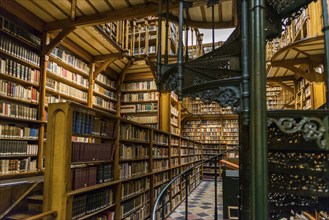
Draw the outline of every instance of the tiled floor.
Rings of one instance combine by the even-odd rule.
[[[188,219],[193,220],[214,220],[214,206],[215,201],[214,200],[215,190],[214,181],[203,181],[189,196],[189,207],[188,211],[189,211]],[[183,202],[169,217],[167,220],[185,220],[185,202]],[[222,210],[223,209],[222,202],[222,184],[220,181],[217,188],[218,190],[218,205],[217,203],[218,211],[218,218],[219,220],[223,219],[223,215]]]

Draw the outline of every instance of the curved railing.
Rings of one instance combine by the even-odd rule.
[[[237,147],[232,149],[224,152],[207,159],[203,160],[192,167],[186,170],[175,177],[163,188],[155,202],[151,215],[151,220],[156,220],[156,214],[159,204],[162,203],[161,215],[161,219],[165,219],[165,197],[167,194],[170,187],[178,178],[183,177],[185,180],[185,188],[186,192],[185,201],[185,218],[188,219],[188,198],[189,194],[188,189],[188,178],[191,174],[194,168],[200,165],[201,164],[208,162],[216,164],[215,165],[215,204],[214,215],[216,220],[218,219],[217,198],[217,183],[218,165],[221,159],[226,156],[227,153],[237,150]]]

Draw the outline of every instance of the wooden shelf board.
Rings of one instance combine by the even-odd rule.
[[[35,154],[37,155],[33,154],[27,154],[23,155],[0,155],[0,158],[19,158],[32,157],[36,157],[39,155]]]
[[[106,89],[108,89],[115,92],[117,91],[117,89],[110,86],[109,85],[102,82],[96,79],[95,78],[95,83],[100,85]]]
[[[120,138],[120,142],[128,142],[133,143],[146,144],[150,144],[150,142],[148,141],[135,140],[121,139]]]
[[[107,210],[108,209],[109,209],[116,206],[115,202],[114,204],[112,204],[99,210],[86,215],[82,217],[78,218],[78,220],[81,220],[89,218],[97,214]]]
[[[66,94],[56,91],[54,89],[46,87],[46,92],[51,94],[60,96],[64,98],[65,99],[69,100],[74,101],[81,104],[87,104],[87,100],[80,99]]]
[[[37,65],[31,62],[26,61],[20,58],[5,51],[0,49],[0,58],[2,54],[4,56],[7,58],[12,59],[17,62],[34,69],[39,69],[41,68]]]
[[[30,101],[21,99],[19,98],[11,97],[6,95],[0,94],[0,98],[3,99],[4,99],[15,102],[22,103],[30,105],[34,105],[36,106],[39,104],[36,102]]]
[[[119,162],[126,162],[141,161],[150,160],[149,156],[148,158],[142,158],[128,159],[119,159]]]
[[[35,87],[39,87],[39,84],[37,83],[30,82],[14,76],[9,75],[4,73],[0,73],[1,78],[9,80],[20,84],[23,85],[31,86]]]
[[[141,191],[135,192],[135,193],[124,198],[121,198],[121,203],[133,198],[144,193],[148,191],[150,191],[150,187],[149,189],[144,189]]]
[[[110,161],[104,160],[102,161],[96,161],[80,162],[72,162],[70,167],[73,168],[78,168],[83,167],[92,166],[105,163],[113,163],[113,160],[108,160]]]
[[[42,171],[34,171],[30,172],[25,172],[17,173],[1,174],[0,176],[0,180],[9,179],[25,177],[40,175],[44,174],[43,173]]]
[[[5,140],[20,141],[38,141],[38,138],[33,139],[29,138],[23,138],[9,137],[0,137],[0,140]]]
[[[142,93],[155,92],[159,92],[155,89],[152,89],[148,90],[124,90],[120,92],[122,93]]]
[[[137,179],[145,177],[152,175],[152,172],[148,172],[150,173],[135,175],[137,176],[126,178],[121,178],[120,181],[123,182],[131,181]]]
[[[89,73],[87,73],[74,67],[58,58],[55,56],[51,54],[49,56],[49,61],[51,61],[57,63],[57,64],[65,69],[78,74],[86,78],[87,78],[89,77]]]
[[[95,104],[93,104],[93,107],[98,109],[104,111],[112,113],[116,113],[116,110],[110,109],[105,108]]]
[[[99,92],[93,91],[94,96],[98,96],[104,99],[115,102],[118,100],[114,99],[116,98],[110,97],[104,94]]]
[[[117,184],[121,181],[119,180],[115,180],[117,181],[112,181],[103,183],[88,187],[82,188],[68,192],[65,194],[67,197],[72,196],[79,194],[88,192],[99,189],[106,187],[112,186]]]
[[[4,120],[8,120],[21,122],[34,123],[40,124],[42,123],[46,123],[44,122],[39,120],[29,119],[28,119],[17,117],[11,116],[13,117],[9,116],[4,116],[0,115],[0,119]]]
[[[131,104],[146,103],[156,103],[159,101],[157,100],[141,100],[137,101],[121,101],[121,104]]]
[[[88,87],[85,87],[79,84],[69,80],[65,78],[53,73],[48,70],[47,71],[47,77],[51,78],[57,81],[65,84],[80,90],[83,91],[88,92]]]

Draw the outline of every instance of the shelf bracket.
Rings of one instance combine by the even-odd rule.
[[[105,61],[94,71],[93,76],[94,81],[98,75],[101,71],[105,70],[107,66],[108,66],[116,60],[117,59],[112,58],[112,59]]]
[[[71,28],[63,29],[47,46],[46,44],[45,53],[44,55],[49,55],[52,50],[69,34],[77,28],[75,27],[69,27]]]

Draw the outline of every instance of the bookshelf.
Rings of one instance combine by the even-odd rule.
[[[40,90],[40,73],[41,35],[34,30],[18,22],[10,20],[3,16],[0,16],[0,121],[0,179],[8,179],[39,174],[41,173],[42,163],[43,142],[40,137],[40,130],[44,125],[39,114]]]
[[[204,159],[208,159],[212,157],[221,153],[221,146],[217,143],[218,144],[214,143],[212,144],[210,143],[203,145],[203,157]],[[214,178],[215,172],[215,164],[208,162],[203,164],[203,171],[204,179],[210,179]],[[220,173],[218,170],[218,175],[220,175]]]
[[[103,111],[76,103],[66,102],[50,104],[48,108],[49,114],[47,133],[46,165],[44,199],[44,210],[58,210],[58,218],[69,219],[82,219],[105,215],[110,215],[118,219],[134,218],[141,219],[147,219],[155,200],[167,182],[202,159],[202,144],[173,134],[148,127],[125,119]],[[179,179],[168,193],[165,204],[167,216],[182,200],[183,180]],[[189,180],[189,193],[200,183],[202,177],[202,168],[198,166]],[[160,206],[158,213],[162,210]]]
[[[159,94],[156,89],[156,85],[154,79],[139,81],[131,81],[123,83],[121,87],[121,116],[126,118],[137,123],[149,126],[153,128],[158,128],[159,119],[158,115],[159,99]]]
[[[324,82],[311,82],[303,78],[301,78],[297,80],[297,90],[295,98],[295,108],[298,109],[308,110],[311,109],[316,109],[323,105],[326,101],[325,100],[325,87]]]
[[[104,71],[97,75],[97,76],[94,82],[93,97],[93,107],[103,110],[106,110],[112,113],[116,113],[117,91],[117,83],[115,79],[111,78],[107,72],[105,71]]]

